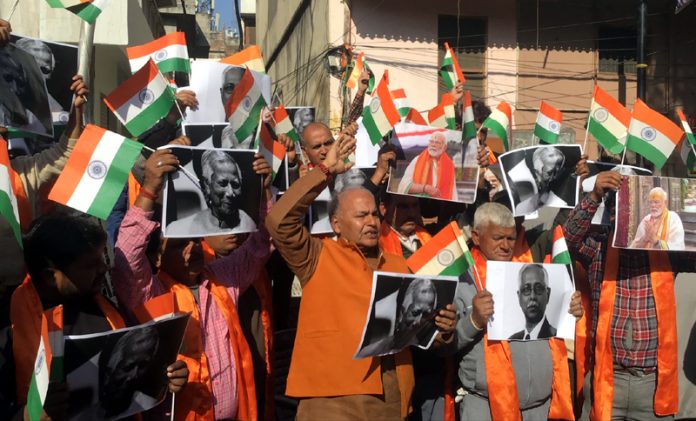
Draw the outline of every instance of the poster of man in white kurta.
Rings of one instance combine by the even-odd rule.
[[[574,287],[565,264],[547,264],[488,261],[487,272],[499,274],[488,279],[487,288],[494,297],[494,315],[488,327],[488,340],[536,340],[556,337],[572,339],[575,333],[575,319],[568,311]]]

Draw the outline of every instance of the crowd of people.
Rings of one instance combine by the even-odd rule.
[[[177,311],[191,314],[178,357],[159,372],[175,399],[136,417],[187,420],[246,420],[295,418],[299,420],[408,420],[672,419],[678,411],[677,350],[674,280],[676,272],[696,272],[696,258],[683,254],[613,248],[610,242],[612,228],[589,224],[605,196],[620,189],[622,174],[604,171],[574,209],[560,209],[552,225],[562,227],[573,261],[576,288],[566,309],[577,321],[576,341],[561,340],[545,314],[550,292],[549,275],[542,264],[552,259],[555,230],[526,230],[509,197],[489,168],[492,153],[486,145],[487,129],[479,129],[491,110],[480,102],[474,102],[480,172],[476,204],[456,203],[456,189],[441,176],[456,170],[444,151],[447,142],[438,135],[408,167],[431,166],[431,175],[405,177],[398,190],[420,195],[388,194],[385,186],[397,155],[392,144],[381,147],[373,175],[348,176],[356,148],[356,119],[361,113],[370,75],[364,71],[345,126],[336,136],[323,121],[304,124],[298,152],[288,135],[277,136],[287,150],[290,186],[279,198],[271,192],[271,165],[257,152],[251,168],[264,181],[256,231],[189,239],[164,237],[160,226],[164,180],[181,166],[173,147],[191,144],[177,126],[177,108],[139,139],[157,151],[144,150],[105,230],[96,219],[50,202],[47,195],[81,135],[87,86],[79,74],[64,82],[75,95],[66,128],[60,140],[42,153],[12,158],[10,178],[18,203],[23,239],[20,247],[9,224],[0,217],[0,420],[33,420],[28,399],[41,333],[41,314],[62,305],[64,335],[92,334],[140,324],[162,317],[152,304],[167,299]],[[398,321],[431,317],[438,334],[429,350],[409,346],[393,354],[355,359],[371,297],[374,272],[411,273],[406,261],[453,220],[467,233],[475,270],[461,275],[453,304],[435,302],[433,284],[408,289],[400,304]],[[238,164],[226,154],[203,153],[201,187],[210,210],[191,216],[210,228],[255,223],[236,203],[244,182]],[[507,340],[488,340],[487,327],[494,314],[494,299],[486,287],[488,261],[525,263],[515,286],[526,326]],[[40,419],[65,419],[72,399],[65,381],[50,381]],[[327,215],[332,235],[313,236],[304,221],[312,202],[327,188],[332,192]],[[665,209],[665,192],[650,192],[651,208],[635,241],[652,244],[661,241],[652,219],[675,217]],[[551,148],[534,156],[535,177],[547,178],[557,171],[560,159]],[[197,107],[195,92],[183,91],[176,94],[180,109]],[[530,192],[529,202],[551,204],[552,190]],[[131,400],[140,391],[136,383],[126,396],[104,393],[102,401]],[[221,92],[223,100],[231,95],[240,76],[231,73]],[[290,297],[293,278],[303,287],[298,311]],[[0,49],[9,43],[10,23],[0,20]],[[584,155],[575,168],[575,176],[584,179],[589,173]],[[460,105],[465,91],[460,82],[450,93]],[[140,346],[149,351],[155,346],[143,338]],[[440,196],[454,201],[444,202],[428,198]],[[290,340],[279,332],[295,332]],[[8,129],[0,128],[4,140]]]

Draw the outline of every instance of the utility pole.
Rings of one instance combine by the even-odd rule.
[[[646,25],[647,15],[647,0],[638,0],[638,22],[637,53],[637,97],[645,102],[646,90],[646,80],[647,66],[645,54]]]

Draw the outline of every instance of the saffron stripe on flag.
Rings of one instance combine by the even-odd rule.
[[[160,73],[156,66],[152,62],[152,65],[145,66],[139,70],[124,82],[104,99],[104,102],[108,105],[111,110],[115,112],[134,97],[138,95],[143,88],[149,85]]]
[[[159,38],[145,44],[127,48],[127,53],[130,60],[136,60],[134,59],[144,58],[146,63],[148,56],[158,51],[176,45],[186,47],[186,42],[185,33],[181,32],[172,32],[174,33],[167,34]]]

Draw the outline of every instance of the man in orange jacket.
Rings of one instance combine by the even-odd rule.
[[[335,175],[345,172],[351,166],[343,160],[355,149],[355,139],[343,133],[327,152],[325,159],[306,175],[293,184],[267,216],[267,225],[276,246],[303,286],[298,326],[287,383],[286,395],[301,398],[297,413],[297,420],[336,419],[401,419],[409,414],[413,379],[410,350],[406,349],[394,355],[353,360],[360,341],[370,301],[373,270],[407,273],[408,269],[403,257],[385,252],[379,247],[379,225],[378,210],[373,195],[365,188],[355,187],[344,190],[333,199],[329,210],[331,225],[337,236],[336,240],[312,238],[303,223],[304,216],[312,202]],[[441,310],[436,318],[436,325],[446,336],[453,330],[455,313],[449,309]]]

